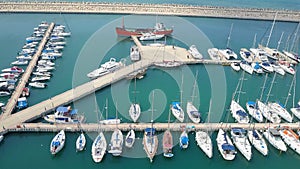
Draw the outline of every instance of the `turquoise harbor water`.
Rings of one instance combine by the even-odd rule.
[[[146,157],[141,144],[142,133],[137,133],[138,139],[133,149],[129,150],[124,148],[122,157],[116,158],[107,153],[104,159],[99,165],[93,162],[91,156],[91,144],[97,133],[87,133],[88,139],[86,151],[78,153],[75,152],[75,143],[78,133],[67,133],[66,145],[62,151],[54,157],[49,153],[49,145],[54,133],[12,133],[5,135],[5,140],[0,143],[0,169],[22,168],[29,169],[42,168],[46,169],[57,168],[71,168],[75,169],[88,168],[122,168],[126,169],[139,167],[148,168],[172,168],[177,169],[185,167],[192,168],[241,168],[256,169],[271,168],[278,169],[286,167],[291,168],[300,165],[300,156],[296,154],[290,149],[285,153],[281,153],[269,144],[269,155],[265,158],[252,147],[253,157],[249,163],[239,152],[233,162],[224,161],[218,152],[215,140],[216,133],[211,134],[214,146],[213,159],[208,159],[197,146],[194,139],[194,133],[190,133],[190,147],[186,150],[182,151],[177,143],[173,149],[175,156],[171,159],[164,158],[160,152],[156,155],[152,165]],[[0,65],[1,69],[8,67],[25,42],[25,38],[31,34],[34,28],[43,20],[64,24],[68,26],[72,33],[71,37],[67,39],[67,44],[62,58],[56,60],[56,69],[47,89],[32,89],[29,104],[34,104],[54,96],[73,87],[88,81],[86,74],[111,57],[128,59],[129,49],[133,43],[128,39],[118,38],[114,31],[115,26],[121,23],[121,15],[89,15],[27,14],[0,14],[0,56],[1,60]],[[154,106],[154,116],[155,122],[167,122],[169,104],[173,101],[179,101],[182,74],[184,74],[182,91],[183,108],[190,98],[195,74],[199,74],[197,81],[198,87],[195,103],[201,109],[203,122],[207,120],[210,99],[212,98],[211,122],[227,121],[232,122],[234,121],[228,111],[229,105],[232,96],[242,72],[235,72],[229,67],[224,67],[217,65],[192,65],[181,67],[177,69],[158,69],[152,68],[148,69],[147,74],[143,79],[137,81],[137,101],[141,104],[142,112],[141,121],[149,122],[151,118],[151,92],[155,91]],[[218,48],[225,47],[231,23],[234,23],[230,44],[237,54],[241,47],[252,48],[254,34],[257,34],[257,42],[266,42],[266,30],[271,26],[271,21],[240,20],[190,17],[165,17],[159,16],[158,20],[162,21],[168,26],[174,26],[173,38],[167,38],[167,44],[187,47],[194,43],[207,59],[207,48],[214,46]],[[82,112],[84,112],[88,122],[96,122],[95,99],[103,118],[107,117],[104,110],[105,100],[108,99],[108,117],[115,117],[115,107],[118,106],[118,116],[125,122],[129,121],[127,113],[129,106],[129,101],[133,99],[133,81],[123,80],[72,104]],[[243,89],[244,93],[240,97],[240,103],[245,107],[246,100],[254,100],[260,96],[264,76],[250,75],[246,74]],[[287,74],[284,78],[278,74],[269,100],[284,102],[293,76]],[[285,32],[280,49],[284,48],[288,36],[295,30],[297,23],[277,22],[269,46],[276,48],[281,32]],[[148,27],[155,23],[156,18],[152,16],[125,16],[125,25]],[[296,101],[300,98],[299,91],[299,72],[297,76]],[[179,133],[173,133],[174,143],[178,142]],[[107,141],[111,140],[111,132],[105,133]],[[273,74],[268,77],[267,90],[270,85]],[[291,107],[292,99],[290,98],[287,107]],[[171,117],[171,122],[175,122],[175,118]],[[8,98],[0,98],[2,102]],[[158,137],[160,144],[162,136]]]

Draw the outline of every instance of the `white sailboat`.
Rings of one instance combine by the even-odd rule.
[[[247,138],[246,134],[246,130],[241,128],[232,128],[231,131],[231,135],[233,142],[235,145],[247,160],[250,161],[252,157],[251,145],[250,144]]]
[[[82,151],[85,147],[86,143],[86,139],[84,133],[81,133],[77,139],[76,142],[76,151]]]
[[[298,154],[300,155],[300,142],[299,137],[294,131],[289,128],[285,128],[285,129],[279,131],[280,134],[284,142],[293,150]]]
[[[280,137],[280,132],[279,134],[278,130],[272,128],[268,128],[263,134],[265,138],[269,141],[269,143],[275,147],[277,149],[281,151],[287,151],[287,147],[286,146]]]
[[[263,116],[261,112],[257,107],[257,104],[256,103],[252,101],[248,101],[246,104],[246,108],[249,114],[257,121],[261,123],[262,121],[263,123]]]
[[[193,57],[193,58],[197,59],[201,59],[204,57],[202,55],[198,50],[195,45],[191,45],[188,51]]]
[[[261,153],[265,156],[268,155],[268,148],[266,143],[261,134],[256,130],[248,130],[248,131],[247,135],[251,144]]]
[[[213,60],[220,61],[221,60],[219,54],[218,55],[219,51],[217,48],[210,48],[209,50],[208,48],[208,53],[211,59]]]
[[[180,103],[182,103],[182,95],[183,79],[183,73],[182,75],[182,79],[180,92],[181,94],[180,96],[181,102],[172,102],[171,107],[171,111],[172,113],[176,118],[178,120],[181,122],[185,121],[184,120],[184,112],[181,106],[180,107]]]
[[[61,151],[64,146],[65,142],[65,134],[64,130],[62,130],[57,134],[56,134],[54,138],[52,140],[50,146],[50,151],[52,155],[54,155],[58,153],[60,151]]]
[[[188,116],[193,123],[199,123],[201,119],[200,118],[201,114],[198,110],[193,104],[193,102],[195,95],[196,84],[198,75],[198,72],[197,72],[194,83],[193,88],[192,94],[191,98],[192,96],[192,101],[188,102],[187,103],[186,109]]]
[[[112,154],[114,156],[120,156],[122,152],[123,142],[123,135],[121,130],[119,129],[118,128],[118,124],[116,124],[116,127],[113,133],[112,134],[110,144],[110,150],[108,152]],[[117,105],[116,108],[116,119],[118,119],[117,112]]]
[[[189,141],[188,134],[185,129],[181,134],[179,140],[179,142],[180,148],[185,149],[187,149],[189,145]]]
[[[162,143],[163,145],[163,153],[164,157],[170,158],[174,156],[173,151],[172,153],[173,143],[173,138],[171,133],[169,129],[168,129],[164,132],[163,137]]]
[[[234,62],[230,64],[231,68],[234,70],[238,72],[239,70],[240,72],[241,66],[240,68],[240,63],[238,62]]]
[[[135,80],[135,84],[134,82],[135,87],[134,96],[134,103],[131,104],[129,110],[129,114],[131,118],[133,121],[134,122],[136,122],[140,116],[141,114],[141,110],[140,106],[136,101],[136,77]]]
[[[131,130],[129,130],[125,138],[125,146],[128,148],[132,148],[134,144],[135,140],[135,132],[132,128]]]
[[[236,155],[236,151],[235,148],[232,143],[231,139],[229,137],[224,130],[220,128],[218,132],[216,140],[217,142],[218,149],[222,156],[225,160],[229,160],[230,161],[234,159]]]

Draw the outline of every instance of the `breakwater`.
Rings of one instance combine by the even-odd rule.
[[[277,12],[277,20],[279,21],[300,22],[300,11],[292,10],[278,10],[272,9],[250,8],[236,8],[224,7],[202,6],[181,5],[177,4],[143,4],[121,3],[113,3],[91,2],[0,2],[0,12],[17,13],[72,13],[95,14],[102,14],[106,13],[115,14],[133,14],[156,15],[190,16],[201,17],[210,17],[227,18],[244,19],[267,20],[272,20]]]

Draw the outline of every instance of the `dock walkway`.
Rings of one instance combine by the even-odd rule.
[[[22,2],[0,2],[0,12],[35,13],[68,13],[91,14],[102,14],[106,13],[113,14],[134,14],[157,15],[185,16],[211,17],[226,18],[246,19],[265,20],[273,20],[274,17],[277,11],[278,12],[277,19],[279,21],[284,21],[299,22],[300,18],[300,11],[295,10],[275,9],[249,8],[218,7],[216,6],[199,6],[176,4],[152,4],[116,3],[94,2],[45,2],[31,2],[26,1]]]
[[[36,52],[29,63],[25,71],[20,79],[18,84],[7,103],[5,107],[5,110],[1,116],[3,116],[0,118],[4,118],[8,116],[12,113],[16,106],[18,98],[19,98],[30,77],[32,72],[35,67],[38,60],[51,34],[54,27],[54,23],[51,23],[48,28],[44,35],[44,36],[40,43]]]

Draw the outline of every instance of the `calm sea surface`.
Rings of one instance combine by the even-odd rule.
[[[124,148],[122,157],[116,158],[107,153],[101,164],[95,164],[91,159],[91,144],[97,133],[86,133],[88,139],[86,150],[79,153],[75,153],[75,141],[79,133],[68,133],[65,147],[57,156],[52,156],[49,151],[49,144],[55,133],[12,133],[5,135],[4,141],[0,143],[0,169],[18,168],[33,169],[71,168],[75,169],[88,168],[122,168],[126,169],[139,167],[148,168],[172,168],[177,169],[185,167],[192,168],[254,168],[258,169],[270,168],[279,169],[285,167],[292,168],[300,165],[300,156],[296,154],[290,149],[285,153],[281,153],[269,144],[269,155],[265,158],[253,148],[253,159],[249,162],[239,153],[234,161],[229,162],[222,159],[217,149],[215,138],[217,133],[212,133],[212,138],[214,145],[214,155],[212,159],[208,159],[195,143],[194,133],[189,133],[190,139],[190,147],[183,151],[177,143],[173,149],[175,156],[171,159],[164,158],[159,147],[159,151],[151,165],[143,150],[141,142],[142,133],[137,133],[137,141],[133,149]],[[32,89],[28,104],[32,105],[56,95],[85,82],[89,81],[86,74],[96,68],[102,63],[114,57],[118,60],[125,58],[125,63],[130,65],[129,56],[129,49],[133,42],[128,39],[118,38],[115,33],[114,28],[121,24],[122,15],[32,14],[0,14],[0,68],[3,69],[8,67],[24,44],[26,37],[30,36],[34,28],[42,21],[54,22],[66,25],[72,33],[71,37],[67,39],[67,45],[63,53],[63,57],[55,61],[56,69],[47,89]],[[177,69],[163,69],[149,68],[145,77],[141,80],[137,80],[136,97],[143,111],[140,121],[147,122],[151,121],[151,106],[153,102],[153,118],[155,122],[167,122],[169,110],[169,104],[173,101],[178,101],[182,99],[184,110],[186,104],[191,98],[195,76],[198,71],[197,84],[194,102],[202,113],[202,122],[207,121],[210,99],[212,99],[212,106],[210,112],[210,122],[234,122],[228,110],[232,96],[242,72],[235,72],[229,67],[223,67],[219,65],[192,65],[190,66],[183,66]],[[256,45],[261,42],[265,43],[272,21],[239,20],[189,17],[137,16],[125,16],[125,25],[135,27],[152,27],[157,20],[163,22],[169,27],[174,26],[173,36],[166,39],[168,44],[187,48],[194,43],[205,58],[208,58],[207,49],[211,47],[225,48],[231,24],[234,24],[229,45],[238,54],[241,47],[249,48],[253,46],[254,35],[257,34]],[[74,103],[71,105],[87,116],[87,122],[96,122],[99,118],[116,117],[116,112],[123,122],[129,122],[128,110],[130,102],[134,100],[134,81],[122,80]],[[191,4],[254,7],[299,9],[299,1],[288,2],[284,1],[213,1],[207,0],[199,2],[190,0],[183,3]],[[240,97],[240,104],[245,107],[246,101],[256,99],[260,97],[264,76],[246,74]],[[282,31],[284,34],[279,49],[288,48],[292,44],[287,42],[288,36],[292,37],[298,23],[276,22],[269,46],[276,48]],[[284,103],[293,77],[288,74],[284,76],[277,75],[269,101],[279,101]],[[262,99],[266,99],[269,89],[273,74],[270,74]],[[296,103],[299,98],[299,74],[297,74]],[[153,0],[148,3],[176,3],[171,1],[159,1]],[[174,132],[173,137],[175,144],[179,139],[179,133]],[[108,116],[104,109],[106,98],[108,102]],[[106,132],[106,138],[109,143],[111,132]],[[292,96],[287,103],[288,108],[292,106]],[[0,101],[5,102],[9,98],[0,98]],[[171,116],[170,123],[174,122],[175,118]],[[159,143],[163,138],[159,132]],[[96,105],[98,109],[102,113],[96,113]],[[154,91],[154,99],[151,98]]]

